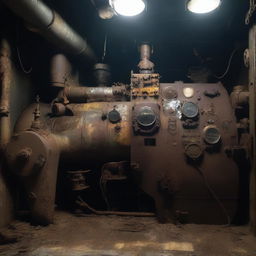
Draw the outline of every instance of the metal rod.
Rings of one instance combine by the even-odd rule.
[[[102,101],[116,101],[124,99],[127,95],[127,91],[125,85],[119,85],[121,86],[105,87],[85,87],[73,86],[67,87],[59,93],[58,98],[61,102],[70,103],[85,103],[89,101],[91,102]]]
[[[143,212],[129,212],[111,211],[100,211],[95,209],[89,205],[80,197],[78,197],[78,199],[76,202],[77,204],[83,208],[88,210],[97,215],[110,215],[125,216],[142,217],[154,217],[156,216],[155,213]]]

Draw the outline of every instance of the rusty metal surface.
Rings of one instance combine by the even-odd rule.
[[[32,221],[42,225],[46,225],[53,222],[55,200],[55,196],[57,177],[57,173],[59,161],[59,153],[58,146],[53,136],[48,133],[41,131],[25,131],[13,137],[6,150],[6,158],[10,169],[21,177],[21,180],[25,187],[30,208]]]
[[[230,96],[231,97],[231,101],[233,108],[241,108],[249,104],[249,93],[248,89],[244,86],[235,86]]]
[[[44,107],[42,115],[36,115],[39,111],[41,104],[37,104],[37,111],[31,112],[31,107],[19,121],[17,127],[29,128],[36,121],[40,122],[36,130],[19,133],[8,146],[7,157],[9,165],[12,169],[19,170],[23,176],[31,176],[34,171],[33,167],[37,161],[39,152],[43,154],[44,163],[41,167],[53,181],[49,183],[51,187],[56,183],[56,177],[57,159],[48,158],[48,149],[52,147],[53,153],[60,156],[61,165],[76,166],[96,165],[102,167],[102,176],[106,181],[106,176],[110,179],[119,180],[126,179],[126,174],[120,163],[130,162],[129,174],[141,189],[154,200],[156,211],[159,221],[164,222],[184,222],[222,224],[229,224],[234,218],[238,209],[239,193],[239,170],[233,157],[238,156],[241,151],[245,152],[245,145],[239,145],[236,118],[227,92],[222,84],[185,84],[181,82],[166,84],[159,84],[160,74],[143,73],[131,75],[131,88],[121,85],[109,88],[105,87],[68,87],[61,92],[50,108]],[[34,209],[34,217],[48,216],[48,223],[52,213],[54,196],[47,201],[44,197],[45,189],[48,185],[38,180],[39,184],[32,188],[42,197]],[[81,174],[75,173],[75,187],[85,188],[84,179]],[[79,204],[97,214],[113,214],[105,211],[97,211],[84,202]],[[244,102],[244,96],[240,101],[240,91],[235,92],[234,101],[238,103]],[[123,96],[130,96],[130,102],[115,102],[116,98],[122,100]],[[150,59],[147,46],[142,53],[143,57]],[[25,185],[31,189],[31,183],[36,184],[33,179],[26,179],[31,182]],[[52,177],[48,172],[52,164],[54,167]],[[51,209],[50,213],[44,208],[45,204]],[[84,103],[101,100],[106,102]],[[35,115],[35,120],[31,119],[31,115]],[[42,191],[40,195],[38,191],[39,186]],[[43,214],[39,215],[38,208]],[[48,133],[47,139],[44,132]]]
[[[62,49],[66,50],[68,54],[69,53],[83,57],[88,61],[88,60],[93,63],[94,63],[96,58],[93,51],[85,40],[79,35],[64,21],[60,15],[55,12],[54,13],[54,18],[52,23],[46,28],[48,29],[41,30],[40,33],[45,36],[48,40],[52,42],[56,45]]]
[[[130,110],[131,107],[129,103],[112,102],[114,103],[99,103],[77,104],[70,104],[69,107],[74,115],[73,117],[69,117],[65,116],[56,118],[52,118],[47,121],[48,126],[58,142],[62,154],[62,158],[68,161],[74,162],[79,160],[82,161],[92,161],[97,159],[101,161],[112,161],[121,160],[129,158],[130,144],[131,121]],[[114,109],[119,112],[122,119],[114,123],[108,119],[109,113]]]
[[[27,107],[22,113],[16,123],[14,129],[14,133],[16,134],[20,132],[24,131],[30,128],[32,123],[34,119],[34,112],[36,107],[36,103],[34,103]],[[40,103],[40,116],[41,120],[45,120],[49,118],[49,114],[51,111],[51,106],[48,104],[44,103]],[[47,128],[45,125],[44,129],[47,130]]]
[[[132,88],[136,88],[151,87],[159,87],[159,83],[160,75],[156,73],[152,73],[154,74],[132,74],[131,79]]]
[[[159,100],[147,97],[144,101],[144,105],[158,103],[161,107],[159,114],[161,125],[158,132],[146,135],[133,133],[131,141],[131,160],[134,166],[134,171],[141,177],[141,188],[154,198],[159,220],[163,222],[170,221],[180,221],[184,219],[189,222],[200,223],[214,223],[223,224],[228,222],[227,213],[231,219],[235,216],[237,210],[239,181],[238,176],[238,168],[233,159],[225,153],[225,147],[235,147],[238,143],[235,117],[229,101],[228,94],[221,84],[191,84],[176,83],[172,84],[160,84],[161,94]],[[221,132],[221,141],[212,146],[205,141],[203,130],[209,125],[215,125]],[[199,114],[194,118],[186,118],[184,114],[193,116],[193,108],[183,113],[182,107],[185,102],[193,102],[198,106]],[[222,209],[209,190],[209,183],[211,188],[220,200],[227,212]],[[205,95],[205,90],[214,90],[220,91],[218,96],[210,97]],[[183,126],[187,119],[193,120],[194,126]],[[165,95],[167,89],[173,91],[173,98]],[[141,104],[142,98],[133,100],[132,105]],[[186,88],[191,88],[192,94],[187,94]],[[198,169],[204,172],[202,176]],[[131,114],[136,118],[136,113]]]
[[[113,161],[131,161],[131,172],[139,183],[142,189],[154,199],[159,220],[163,222],[170,221],[183,221],[199,223],[212,223],[221,224],[226,223],[235,216],[238,205],[238,192],[239,188],[238,169],[230,151],[239,149],[236,120],[227,92],[221,84],[185,84],[181,83],[161,84],[158,97],[133,97],[131,102],[98,102],[83,104],[67,104],[69,115],[57,117],[50,117],[45,112],[41,117],[42,126],[46,128],[52,135],[60,151],[62,165],[66,163],[71,164],[101,162],[102,164]],[[31,109],[24,117],[30,120],[25,116],[31,114]],[[21,152],[23,158],[26,152]],[[120,118],[116,118],[118,112]],[[216,200],[215,195],[220,201]],[[150,108],[150,111],[144,107]]]
[[[56,100],[54,101],[59,102],[61,102],[65,104],[72,103],[77,103],[96,102],[100,102],[119,101],[123,100],[124,102],[129,95],[126,85],[122,84],[118,84],[111,87],[65,87],[63,91],[60,92]]]
[[[83,208],[86,210],[88,210],[93,213],[97,215],[108,215],[125,216],[142,217],[154,217],[155,215],[154,213],[142,212],[129,212],[111,211],[100,211],[93,208],[85,202],[80,198],[77,200],[77,204],[78,204]]]
[[[96,85],[96,86],[100,87],[104,87],[112,85],[111,84],[111,71],[109,65],[102,63],[98,63],[94,65],[93,74],[95,79]]]
[[[68,171],[67,174],[69,180],[70,186],[72,191],[82,191],[88,189],[90,187],[87,183],[86,181],[86,177],[85,175],[91,171],[89,170],[80,170],[78,171]]]
[[[140,52],[140,59],[141,59],[138,65],[139,69],[140,69],[140,73],[153,73],[154,71],[154,63],[150,61],[150,57],[152,52],[151,46],[147,43],[142,43],[139,50]]]
[[[73,84],[75,83],[70,83],[72,72],[72,68],[71,64],[65,55],[61,54],[57,54],[52,57],[50,67],[50,83],[52,86],[63,87],[67,86],[68,85]]]
[[[11,79],[12,72],[11,63],[11,51],[10,46],[7,40],[6,39],[2,39],[0,49],[0,84],[1,88],[0,107],[0,149],[2,152],[4,148],[9,141],[9,140],[11,136],[11,124],[9,110],[10,112],[10,101]]]

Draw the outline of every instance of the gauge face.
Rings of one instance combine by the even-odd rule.
[[[137,116],[137,120],[138,124],[144,127],[148,127],[153,125],[156,121],[156,116],[154,112],[151,107],[145,106],[146,107],[142,107]]]
[[[183,104],[182,109],[182,113],[185,117],[189,118],[193,118],[197,116],[199,112],[199,108],[198,107],[195,103],[191,102],[187,102]]]
[[[191,144],[187,145],[185,149],[185,153],[189,158],[194,159],[198,159],[202,154],[202,150],[200,146],[201,145],[195,144]]]
[[[175,90],[170,86],[168,87],[166,87],[163,91],[163,98],[167,100],[177,99],[178,93],[177,95],[177,91]]]
[[[204,138],[207,143],[213,145],[213,144],[217,144],[220,140],[221,139],[221,135],[217,127],[215,126],[207,126],[206,128],[205,126],[204,133]]]

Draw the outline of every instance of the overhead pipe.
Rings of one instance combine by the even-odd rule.
[[[53,87],[62,89],[66,86],[79,86],[78,80],[79,80],[77,71],[71,64],[68,58],[63,54],[55,54],[52,58],[50,64],[50,78],[49,85]]]
[[[60,15],[53,10],[48,7],[42,1],[38,0],[3,0],[7,7],[8,7],[15,13],[22,18],[32,26],[33,30],[39,33],[43,36],[48,40],[64,50],[68,53],[79,56],[85,59],[91,63],[95,63],[96,59],[95,55],[93,51],[86,41],[79,35],[62,19]]]
[[[95,64],[93,72],[96,84],[96,86],[100,87],[104,87],[112,85],[111,84],[111,71],[109,65],[102,63],[99,63]]]

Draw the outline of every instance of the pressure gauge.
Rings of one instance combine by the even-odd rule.
[[[191,102],[185,102],[182,107],[182,113],[184,117],[191,118],[195,118],[199,113],[199,109],[197,105],[195,103]]]
[[[185,148],[185,154],[186,154],[188,158],[195,160],[201,157],[203,153],[201,146],[195,143],[192,143],[188,145]]]
[[[219,130],[216,126],[210,125],[208,126],[206,126],[203,131],[204,135],[204,139],[206,142],[207,143],[212,145],[217,144],[220,140],[221,139],[221,135]]]
[[[137,121],[140,126],[145,127],[149,127],[153,125],[156,121],[156,116],[154,112],[151,107],[145,106],[141,108],[137,116]]]

